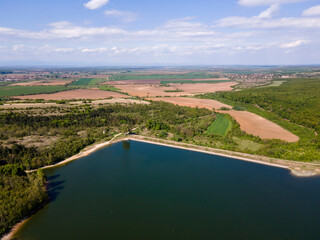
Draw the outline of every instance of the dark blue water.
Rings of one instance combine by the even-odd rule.
[[[16,235],[17,239],[131,239],[195,239],[199,240],[214,239],[320,239],[320,177],[300,178],[291,176],[288,170],[211,155],[149,144],[130,141],[112,145],[62,167],[45,171],[49,179],[50,196],[52,200],[47,206],[32,217]]]

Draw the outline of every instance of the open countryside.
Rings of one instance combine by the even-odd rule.
[[[230,240],[318,240],[320,221],[320,93],[320,2],[307,0],[286,0],[174,1],[84,0],[50,1],[29,0],[25,1],[0,1],[0,240],[7,240],[85,240],[89,239],[136,240],[209,240],[213,239]]]

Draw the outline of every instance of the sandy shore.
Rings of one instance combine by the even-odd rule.
[[[43,167],[40,169],[45,169],[57,167],[64,165],[79,158],[87,156],[94,152],[111,144],[123,141],[135,141],[175,148],[203,153],[225,157],[231,158],[239,160],[281,168],[289,170],[292,175],[298,177],[309,177],[313,176],[320,175],[320,164],[306,163],[287,160],[277,159],[270,158],[262,156],[257,156],[243,153],[211,148],[190,144],[177,142],[138,135],[133,135],[117,138],[123,134],[119,133],[110,140],[106,142],[101,143],[90,146],[79,153],[63,161],[56,164]],[[13,239],[14,235],[23,225],[29,218],[18,223],[12,228],[11,232],[4,236],[1,240],[9,240]],[[30,173],[37,170],[31,170]],[[116,140],[114,139],[119,138]]]

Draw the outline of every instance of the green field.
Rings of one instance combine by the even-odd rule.
[[[78,80],[70,84],[70,85],[74,86],[89,85],[89,83],[95,78],[82,78]]]
[[[258,88],[271,87],[278,87],[282,85],[285,81],[278,80],[276,81],[272,81],[272,83],[268,85],[260,87]]]
[[[219,114],[215,120],[208,129],[207,132],[208,133],[218,134],[219,135],[226,136],[229,131],[231,130],[232,126],[232,125],[231,121],[222,115]]]
[[[97,85],[99,84],[107,81],[107,79],[101,78],[82,78],[78,80],[70,84],[70,85],[75,86],[80,86],[93,85]]]
[[[0,86],[0,97],[7,97],[23,95],[37,94],[44,93],[50,93],[68,90],[69,88],[65,86]]]
[[[158,79],[162,80],[171,79],[201,79],[214,78],[218,78],[219,76],[215,74],[208,74],[204,73],[194,72],[195,73],[175,74],[160,74],[140,75],[136,75],[122,74],[118,74],[112,75],[111,79],[114,81],[123,80],[138,80],[142,79],[149,80]]]

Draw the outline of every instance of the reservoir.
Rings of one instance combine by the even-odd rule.
[[[185,240],[190,239],[204,240],[215,239],[305,239],[320,239],[320,177],[300,178],[292,176],[288,170],[239,160],[202,153],[133,141],[127,141],[114,144],[61,167],[45,170],[49,182],[48,186],[51,200],[49,204],[32,216],[15,235],[15,239],[31,240],[92,239],[130,240],[177,239]]]

